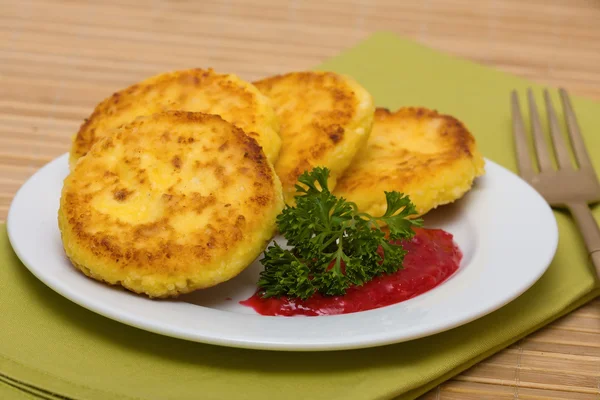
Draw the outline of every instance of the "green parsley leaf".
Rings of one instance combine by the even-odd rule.
[[[385,273],[390,274],[401,268],[406,251],[395,241],[412,237],[414,233],[412,226],[422,226],[422,219],[408,219],[417,212],[409,197],[397,192],[385,192],[387,208],[383,216],[375,217],[359,212],[356,204],[334,196],[328,189],[329,169],[319,167],[303,174],[298,178],[296,202],[294,207],[286,206],[277,219],[278,229],[287,240],[290,249],[284,249],[277,244],[267,247],[261,260],[265,270],[260,274],[258,285],[264,298],[284,296],[306,299],[318,292],[324,295],[343,295],[349,287],[362,285],[377,276]],[[390,233],[387,239],[381,225],[388,225]]]

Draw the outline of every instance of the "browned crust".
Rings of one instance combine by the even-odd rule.
[[[240,89],[235,83],[222,79],[223,75],[217,73],[211,68],[204,69],[200,68],[194,68],[186,70],[165,73],[132,85],[115,93],[98,104],[91,115],[85,119],[74,138],[72,154],[76,159],[86,155],[98,138],[96,132],[103,119],[121,113],[125,113],[142,96],[152,90],[160,90],[169,87],[174,80],[179,80],[191,87],[195,86],[199,88],[212,82],[217,82],[224,91],[233,92],[242,99],[247,109],[255,107],[256,100],[251,93]],[[246,132],[250,135],[257,135],[253,132]],[[119,128],[116,125],[113,129]],[[103,132],[103,137],[107,132]]]
[[[378,125],[386,125],[409,121],[423,121],[437,119],[441,121],[435,140],[440,147],[440,151],[433,154],[424,154],[416,153],[403,149],[378,149],[385,156],[390,158],[397,157],[396,169],[383,175],[380,171],[375,172],[360,160],[352,164],[346,172],[338,181],[336,189],[339,193],[351,193],[359,189],[364,192],[388,187],[384,190],[394,190],[414,184],[418,185],[420,180],[434,175],[441,169],[452,165],[460,160],[479,158],[476,148],[475,139],[463,123],[450,115],[441,114],[436,111],[422,107],[402,107],[395,111],[380,107],[376,109],[372,138],[377,137]],[[374,144],[370,142],[366,145],[372,149]]]
[[[283,143],[276,169],[279,177],[284,187],[293,187],[302,173],[322,163],[327,154],[334,148],[345,140],[347,135],[346,128],[355,121],[359,104],[356,94],[350,90],[347,83],[341,75],[332,72],[312,71],[303,71],[276,75],[252,83],[264,94],[272,99],[274,108],[281,122],[281,135]],[[332,105],[326,109],[315,111],[314,107],[313,90],[325,99]],[[300,130],[304,132],[311,132],[310,139],[310,145],[294,143],[294,137],[298,136]],[[290,121],[300,116],[310,116],[310,121],[305,127],[294,126]],[[291,109],[287,108],[289,96],[296,106]],[[296,164],[288,166],[287,162],[293,158]],[[291,88],[299,89],[292,92],[284,88]]]
[[[98,259],[109,260],[118,264],[120,269],[134,269],[169,274],[193,269],[204,263],[213,262],[243,241],[246,235],[254,229],[260,229],[262,215],[277,202],[273,173],[260,146],[240,129],[226,122],[219,116],[178,111],[173,111],[138,119],[123,127],[111,138],[104,138],[100,145],[94,146],[87,157],[83,158],[65,183],[61,208],[72,239]],[[198,131],[193,130],[195,125],[209,123],[225,132],[216,138],[239,152],[238,169],[242,174],[249,175],[254,182],[247,195],[243,195],[243,204],[240,210],[223,203],[223,210],[215,212],[215,218],[205,227],[201,227],[186,240],[184,245],[178,243],[180,237],[170,224],[171,219],[180,213],[192,210],[199,213],[207,207],[219,207],[216,193],[206,196],[195,193],[179,193],[171,187],[161,196],[168,213],[160,220],[147,224],[130,224],[114,220],[111,216],[98,213],[89,206],[95,193],[89,191],[90,182],[101,180],[105,186],[119,183],[121,178],[116,170],[97,171],[98,160],[115,145],[120,144],[134,150],[140,137],[156,136],[156,140],[167,146],[175,142],[183,155],[192,146],[196,146]],[[140,185],[145,188],[148,178],[147,171],[139,167],[141,159],[131,150],[122,161],[135,173]],[[157,124],[189,127],[183,135],[164,135],[154,130],[153,126]],[[117,201],[126,201],[133,191],[121,187],[113,192]],[[225,189],[234,183],[217,173],[221,189]],[[171,159],[174,170],[182,169],[182,159],[176,162]],[[91,234],[91,229],[99,224],[108,228]],[[204,165],[196,167],[220,169],[218,165]],[[235,153],[228,153],[229,157],[235,157]],[[119,228],[111,232],[111,226]]]
[[[440,114],[437,110],[433,110],[422,107],[405,107],[399,108],[395,113],[386,108],[378,107],[375,111],[375,121],[392,118],[397,120],[399,119],[412,118],[416,120],[422,120],[438,118],[444,120],[443,128],[439,136],[449,139],[450,143],[449,147],[457,150],[457,155],[461,153],[471,157],[475,142],[474,137],[463,123],[454,117],[446,114]]]

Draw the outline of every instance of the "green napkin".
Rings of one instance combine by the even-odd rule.
[[[46,398],[101,399],[335,399],[413,399],[454,375],[600,294],[600,289],[575,226],[567,214],[556,212],[561,237],[558,252],[547,273],[526,293],[500,310],[469,324],[435,336],[406,343],[370,349],[321,353],[298,353],[243,350],[193,343],[152,334],[107,319],[76,305],[56,294],[30,274],[11,251],[3,226],[0,231],[0,397],[10,399]],[[394,108],[404,105],[423,105],[459,117],[472,130],[485,156],[511,169],[515,169],[510,126],[509,93],[513,87],[522,91],[534,84],[484,67],[450,57],[386,33],[380,33],[318,67],[351,74],[370,90],[379,105]],[[600,172],[600,105],[575,97],[574,104],[596,167]]]

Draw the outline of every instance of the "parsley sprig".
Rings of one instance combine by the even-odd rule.
[[[397,192],[385,192],[387,204],[386,212],[378,218],[359,211],[355,203],[336,197],[329,191],[327,182],[330,171],[326,168],[318,167],[302,174],[298,180],[295,207],[286,206],[277,219],[278,230],[287,239],[289,250],[275,243],[267,248],[261,261],[264,267],[258,282],[263,298],[285,296],[306,299],[318,292],[324,295],[343,295],[350,286],[359,286],[384,273],[393,273],[400,269],[406,252],[401,245],[394,243],[399,239],[407,239],[414,235],[413,226],[422,226],[422,219],[408,219],[409,216],[417,214],[415,207],[409,197]],[[387,238],[379,225],[387,225],[390,233]]]

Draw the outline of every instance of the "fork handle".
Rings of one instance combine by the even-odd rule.
[[[597,273],[598,278],[600,278],[600,229],[589,207],[586,203],[568,203],[567,206],[575,220],[578,226]]]

